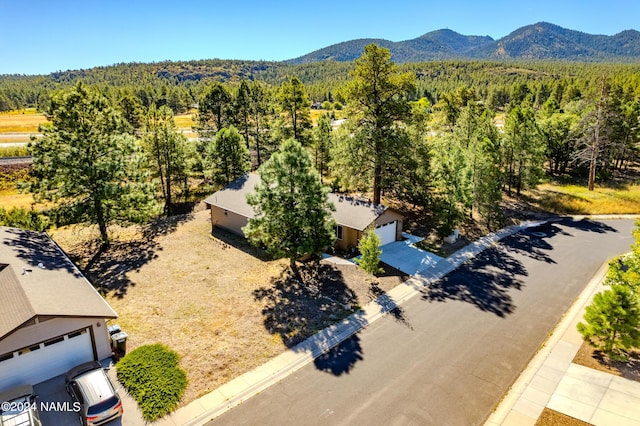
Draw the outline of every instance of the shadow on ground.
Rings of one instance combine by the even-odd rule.
[[[61,250],[46,234],[14,228],[7,228],[5,231],[5,237],[2,243],[10,248],[14,252],[16,257],[24,261],[26,265],[25,270],[41,267],[51,270],[62,269],[76,276],[80,276],[77,269],[66,258]],[[22,273],[16,269],[15,273]]]
[[[405,311],[401,306],[397,306],[395,301],[383,290],[379,287],[377,281],[371,284],[369,292],[370,297],[380,306],[382,310],[386,311],[386,314],[398,322],[413,330],[413,327],[406,317]]]
[[[519,278],[528,274],[522,263],[509,254],[507,249],[501,247],[485,251],[478,256],[474,262],[434,283],[428,288],[424,290],[422,299],[431,302],[444,302],[448,300],[454,300],[471,303],[483,311],[490,312],[500,317],[505,317],[515,311],[515,306],[509,293],[512,289],[521,290],[523,285],[523,280]]]
[[[617,230],[603,223],[586,219],[576,220],[569,218],[557,218],[538,226],[529,228],[502,240],[499,245],[478,255],[475,261],[431,285],[423,294],[422,300],[442,302],[449,300],[456,300],[471,303],[484,311],[493,313],[502,318],[514,312],[516,308],[509,293],[512,289],[521,290],[524,282],[521,278],[529,274],[522,263],[512,255],[516,254],[526,256],[541,262],[556,263],[550,256],[550,252],[554,249],[550,239],[557,235],[573,236],[571,230],[600,233],[617,232]]]
[[[279,335],[286,346],[294,350],[303,351],[312,349],[302,344],[306,339],[321,331],[317,337],[323,347],[336,338],[331,330],[326,329],[327,325],[337,323],[359,310],[357,295],[345,285],[341,272],[332,265],[309,262],[300,268],[300,280],[292,275],[285,269],[279,277],[272,279],[271,286],[260,288],[254,291],[254,298],[264,304],[263,313],[265,327],[270,333]],[[355,363],[363,358],[358,335],[354,335],[346,341],[316,358],[315,364],[318,369],[337,375],[348,373]],[[356,322],[364,320],[357,315],[349,319]]]
[[[174,232],[179,225],[192,219],[192,215],[188,214],[156,219],[143,227],[140,238],[128,240],[113,240],[107,248],[102,248],[98,239],[87,242],[83,242],[81,246],[74,250],[68,255],[79,265],[85,265],[80,269],[100,293],[111,293],[120,299],[126,295],[128,287],[136,285],[128,278],[127,274],[132,271],[139,271],[142,266],[157,257],[157,252],[163,250],[157,241],[158,237]]]
[[[217,243],[221,245],[223,249],[231,246],[240,250],[260,260],[265,261],[272,260],[272,257],[264,250],[256,247],[249,243],[248,240],[243,237],[217,227],[213,227],[211,234]]]

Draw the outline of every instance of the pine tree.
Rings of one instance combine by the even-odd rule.
[[[222,128],[217,134],[212,144],[206,145],[204,162],[206,170],[214,182],[225,186],[243,175],[250,170],[249,152],[244,143],[242,135],[233,125],[228,128]]]
[[[115,222],[139,222],[153,214],[155,206],[147,176],[143,173],[144,156],[135,138],[129,134],[130,126],[105,97],[96,90],[79,83],[73,89],[59,93],[52,98],[48,113],[52,125],[43,128],[43,137],[32,144],[30,150],[33,157],[32,180],[29,188],[38,201],[45,200],[54,202],[55,215],[66,223],[89,223],[98,225],[103,248],[109,245],[108,226]]]
[[[625,351],[631,348],[640,346],[640,309],[638,298],[628,287],[620,285],[614,285],[609,289],[596,295],[591,306],[587,306],[584,318],[586,322],[577,324],[578,330],[589,344],[603,352],[614,360],[626,360],[626,355]]]
[[[384,269],[379,266],[379,261],[382,251],[380,248],[380,239],[373,228],[368,228],[358,243],[358,248],[361,254],[361,256],[355,262],[366,272],[373,275],[377,275],[384,272]]]
[[[344,181],[352,181],[352,186],[359,186],[366,182],[367,187],[373,192],[373,202],[380,205],[382,189],[390,188],[399,170],[403,169],[402,158],[410,146],[404,122],[410,120],[411,108],[407,98],[415,89],[415,73],[400,73],[396,64],[392,62],[389,50],[372,44],[365,47],[363,55],[356,60],[352,78],[345,90],[348,101],[348,116],[351,135],[342,139],[335,157],[336,161],[335,165]]]
[[[244,234],[253,244],[266,246],[267,252],[276,257],[285,257],[289,259],[292,271],[298,276],[296,260],[307,255],[317,256],[327,247],[332,245],[335,238],[335,224],[329,212],[334,209],[327,196],[329,189],[323,186],[318,173],[313,167],[309,154],[298,141],[289,138],[281,147],[259,170],[261,181],[255,188],[255,193],[247,195],[247,202],[254,207],[255,217],[249,220],[248,224],[243,230]]]
[[[174,210],[174,200],[173,195],[177,186],[182,186],[182,191],[186,191],[187,169],[187,138],[177,129],[171,109],[165,105],[157,109],[154,103],[150,108],[145,121],[145,135],[143,139],[143,146],[146,151],[152,173],[158,180],[164,202],[164,213],[169,216]]]

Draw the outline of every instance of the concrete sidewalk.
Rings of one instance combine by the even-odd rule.
[[[404,302],[421,293],[424,287],[438,280],[499,240],[529,227],[538,226],[542,222],[528,222],[518,225],[509,227],[484,237],[460,250],[448,258],[441,260],[433,266],[424,268],[414,277],[397,286],[376,300],[369,303],[360,311],[353,314],[346,319],[325,329],[259,367],[225,384],[206,395],[177,410],[154,424],[165,426],[200,425],[220,415],[300,369],[328,350],[337,345]]]
[[[608,267],[606,262],[597,273],[556,328],[544,346],[536,355],[514,384],[507,395],[486,423],[487,426],[503,425],[508,426],[534,425],[545,407],[597,426],[614,425],[640,426],[640,383],[572,363],[572,361],[584,341],[576,328],[577,323],[582,321],[585,309],[591,302],[595,294],[603,290],[602,282],[606,275]]]

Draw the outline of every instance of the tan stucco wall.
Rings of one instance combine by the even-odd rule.
[[[230,211],[225,210],[215,206],[211,206],[211,218],[212,226],[216,226],[239,235],[244,236],[242,229],[248,222],[248,218],[245,217]]]
[[[111,356],[110,338],[108,334],[106,323],[104,319],[88,318],[55,318],[26,327],[20,329],[0,341],[0,354],[12,352],[22,348],[84,328],[91,327],[95,341],[96,351],[100,360]]]
[[[362,233],[354,229],[343,226],[343,238],[340,240],[336,240],[335,246],[345,251],[357,246],[359,238],[360,238]]]

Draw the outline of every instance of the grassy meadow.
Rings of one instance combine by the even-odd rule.
[[[588,191],[586,186],[579,186],[574,184],[564,185],[546,183],[538,186],[535,190],[529,191],[527,195],[531,198],[533,203],[543,210],[560,214],[596,215],[617,214],[640,214],[640,185],[635,183],[611,187],[597,185],[594,191]]]

